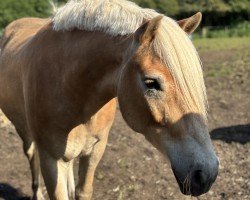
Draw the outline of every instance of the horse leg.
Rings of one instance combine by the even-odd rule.
[[[42,189],[43,191],[43,187],[41,173],[39,163],[39,156],[34,142],[30,136],[26,134],[23,134],[26,132],[19,129],[17,129],[18,134],[19,134],[23,141],[23,150],[25,154],[28,159],[30,166],[32,178],[32,185],[33,195],[32,199],[35,200],[42,200],[44,199]]]
[[[73,168],[74,164],[74,161],[72,161],[74,160],[70,161],[69,166],[67,178],[67,183],[69,198],[71,200],[75,200],[75,189],[74,174]]]
[[[80,157],[79,166],[79,173],[78,171],[79,178],[78,183],[76,189],[76,199],[79,200],[90,200],[92,196],[93,190],[93,183],[95,171],[97,166],[103,155],[107,142],[108,134],[109,130],[104,132],[103,136],[105,136],[97,143],[96,143],[90,155]]]
[[[66,162],[62,159],[57,159],[52,156],[49,152],[38,146],[40,162],[41,170],[44,180],[47,191],[50,199],[53,200],[53,199],[58,200],[69,200],[67,184],[68,174],[70,167],[70,162]]]
[[[28,151],[28,158],[29,160],[32,177],[32,185],[33,195],[32,199],[35,200],[44,200],[43,192],[43,188],[44,186],[42,182],[42,177],[40,168],[39,157],[38,152],[34,143],[33,141],[31,145],[31,146]]]

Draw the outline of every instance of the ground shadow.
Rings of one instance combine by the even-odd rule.
[[[30,197],[23,195],[19,190],[14,188],[8,184],[6,183],[0,183],[0,199],[9,200],[30,200]]]
[[[241,125],[226,127],[218,128],[211,131],[211,138],[214,140],[221,140],[227,142],[227,143],[236,142],[243,144],[245,144],[248,142],[250,142],[250,124],[246,124],[248,125]]]

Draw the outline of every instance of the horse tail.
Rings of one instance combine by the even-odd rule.
[[[6,45],[10,40],[12,37],[12,35],[9,36],[11,37],[7,37],[5,36],[5,32],[4,30],[2,37],[0,39],[0,57]]]
[[[12,22],[6,26],[4,30],[1,38],[0,39],[0,57],[3,52],[6,46],[10,41],[13,37],[15,33],[12,29],[15,24],[16,21],[14,21]]]
[[[1,56],[1,52],[3,40],[3,36],[1,37],[0,38],[0,54]]]
[[[3,35],[0,39],[0,57],[2,53],[3,45],[4,41],[3,43],[4,40]]]

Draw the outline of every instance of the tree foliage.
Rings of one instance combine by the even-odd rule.
[[[250,20],[250,0],[131,0],[143,7],[150,8],[154,9],[162,13],[175,18],[179,19],[190,16],[198,11],[203,12],[203,25],[229,25],[241,21],[245,21]],[[31,16],[36,17],[48,17],[51,13],[51,6],[49,2],[51,0],[0,0],[0,29],[4,27],[9,23],[14,20],[18,18]],[[67,2],[67,0],[54,0],[55,3],[60,4]]]
[[[229,25],[241,22],[242,21],[249,21],[250,19],[250,1],[248,0],[178,0],[180,8],[179,12],[175,16],[180,18],[191,15],[196,12],[201,11],[203,14],[203,25],[208,26]]]
[[[50,5],[48,0],[1,0],[0,3],[0,27],[4,27],[5,26],[10,22],[16,19],[23,17],[27,17],[31,16],[36,17],[45,17],[49,15]]]

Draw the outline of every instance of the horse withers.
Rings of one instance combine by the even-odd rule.
[[[104,152],[108,137],[108,133],[114,119],[117,96],[122,115],[129,126],[135,131],[142,133],[165,157],[169,159],[176,179],[183,194],[197,196],[207,192],[216,178],[218,171],[218,161],[213,149],[207,126],[207,100],[200,60],[194,47],[188,36],[194,31],[201,21],[201,14],[198,13],[191,17],[177,22],[152,10],[141,8],[135,4],[124,0],[95,0],[91,1],[83,0],[71,0],[64,6],[58,9],[52,19],[25,18],[14,21],[5,30],[1,41],[0,66],[0,107],[14,125],[23,142],[24,151],[29,160],[32,173],[32,186],[34,194],[34,199],[43,199],[41,177],[43,177],[49,197],[53,199],[79,199],[90,200],[93,192],[93,182],[95,170]],[[75,189],[73,170],[73,160],[80,156],[79,169],[79,180]]]

